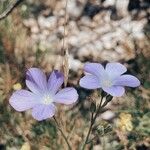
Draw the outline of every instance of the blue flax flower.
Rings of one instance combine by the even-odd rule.
[[[39,121],[49,118],[53,117],[56,111],[56,108],[55,103],[59,103],[69,105],[74,103],[77,101],[78,97],[77,91],[73,88],[69,87],[59,90],[64,81],[64,77],[63,74],[57,71],[53,71],[47,81],[46,75],[39,69],[37,68],[31,68],[27,71],[26,76],[26,84],[30,91],[26,90],[19,90],[13,93],[9,101],[10,105],[16,110],[21,112],[32,108],[32,117]]]
[[[101,88],[107,93],[113,96],[119,97],[123,95],[125,92],[125,86],[132,87],[136,87],[140,85],[140,81],[135,77],[131,75],[127,74],[124,74],[127,70],[125,66],[119,63],[115,62],[113,63],[107,63],[106,67],[104,68],[101,64],[97,63],[86,63],[84,67],[84,70],[86,74],[82,79],[81,77],[80,83],[79,83],[81,87],[83,87],[87,89],[94,89]]]

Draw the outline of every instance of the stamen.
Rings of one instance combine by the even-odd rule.
[[[104,80],[102,83],[103,87],[111,87],[112,86],[112,82],[109,80]]]
[[[53,100],[52,99],[49,95],[45,95],[43,99],[43,103],[47,105],[51,104]]]

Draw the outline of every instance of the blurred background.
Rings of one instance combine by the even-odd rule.
[[[83,73],[82,67],[86,61],[104,63],[117,61],[122,63],[128,68],[128,72],[139,78],[141,82],[141,87],[134,89],[127,89],[125,95],[120,98],[113,98],[113,101],[103,110],[101,116],[97,119],[97,124],[100,124],[100,130],[92,133],[97,135],[94,141],[86,147],[87,149],[102,150],[150,150],[150,65],[150,0],[68,0],[67,11],[67,23],[65,23],[65,0],[28,0],[22,1],[5,19],[0,20],[0,150],[39,150],[67,150],[67,146],[56,127],[52,119],[40,122],[35,121],[31,116],[31,112],[18,113],[9,105],[8,101],[13,91],[23,88],[25,88],[25,71],[32,66],[41,68],[47,73],[51,72],[54,68],[62,71],[62,66],[63,56],[62,52],[63,38],[65,41],[64,49],[68,49],[69,75],[68,86],[75,86],[80,96],[79,101],[75,106],[67,107],[62,105],[58,105],[58,111],[56,115],[60,123],[69,139],[74,150],[78,150],[79,146],[87,132],[89,125],[90,111],[89,111],[91,100],[89,96],[98,103],[99,99],[96,92],[83,89],[78,85],[79,80]],[[11,5],[16,0],[0,0],[0,14],[3,14]],[[66,25],[66,34],[64,37],[64,22]]]

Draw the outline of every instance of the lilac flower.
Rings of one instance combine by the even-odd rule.
[[[26,83],[27,87],[33,92],[31,92],[27,90],[19,90],[13,93],[13,94],[10,98],[9,102],[12,107],[16,110],[21,112],[32,108],[32,117],[39,121],[44,120],[48,118],[50,118],[55,115],[56,109],[54,103],[59,103],[69,105],[74,103],[77,101],[78,97],[77,91],[74,88],[70,87],[59,90],[64,81],[64,75],[57,71],[53,71],[47,82],[46,76],[40,69],[36,68],[31,68],[27,71],[26,76]]]
[[[132,87],[136,87],[140,85],[140,81],[135,77],[131,75],[125,74],[124,76],[123,72],[124,74],[127,70],[125,66],[119,63],[108,63],[105,68],[100,64],[98,63],[86,63],[84,67],[84,71],[87,73],[80,81],[80,86],[85,88],[88,89],[93,89],[102,88],[103,90],[104,91],[113,96],[115,96],[119,97],[123,95],[125,91],[124,86]]]

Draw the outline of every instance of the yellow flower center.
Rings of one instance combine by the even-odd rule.
[[[48,95],[45,95],[43,99],[43,104],[48,105],[52,103],[53,102],[52,98]]]

